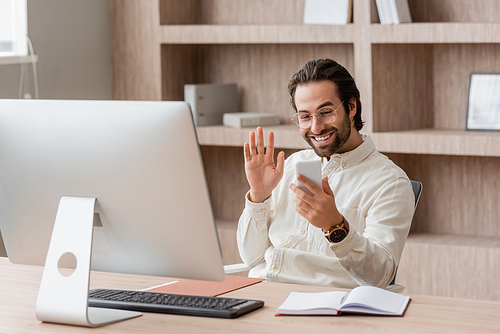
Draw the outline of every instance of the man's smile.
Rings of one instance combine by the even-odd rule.
[[[330,138],[332,138],[334,131],[331,132],[326,134],[316,135],[311,135],[309,136],[313,141],[316,144],[321,146],[327,144]]]

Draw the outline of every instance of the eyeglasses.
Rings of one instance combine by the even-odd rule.
[[[342,101],[340,105],[336,108],[330,107],[325,107],[318,110],[316,114],[312,114],[305,112],[299,112],[294,114],[292,118],[293,123],[297,126],[302,129],[306,129],[312,126],[312,122],[313,116],[316,116],[319,121],[325,124],[329,124],[335,122],[337,115],[337,111],[342,105],[344,101]]]

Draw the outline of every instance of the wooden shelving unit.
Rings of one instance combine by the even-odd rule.
[[[414,23],[387,27],[371,21],[371,0],[353,0],[354,21],[346,26],[306,26],[302,24],[304,0],[112,0],[114,99],[183,100],[183,85],[190,83],[237,82],[242,112],[271,112],[280,115],[283,125],[266,129],[276,133],[276,146],[289,153],[308,147],[290,121],[292,113],[286,88],[289,77],[311,59],[325,57],[336,59],[353,74],[360,90],[363,106],[364,132],[372,136],[378,148],[404,169],[411,178],[423,182],[424,189],[396,279],[411,293],[500,300],[500,269],[500,207],[498,203],[500,160],[500,133],[464,131],[469,72],[500,72],[500,6],[496,0],[408,0]],[[242,144],[247,140],[249,130],[215,126],[197,128],[215,215],[219,223],[225,264],[240,262],[234,238],[237,220],[243,207],[244,194],[248,189],[243,168]]]

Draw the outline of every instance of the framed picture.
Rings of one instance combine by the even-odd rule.
[[[467,107],[466,126],[466,130],[472,130],[476,131],[481,130],[500,130],[500,73],[471,73],[469,81],[468,103]]]

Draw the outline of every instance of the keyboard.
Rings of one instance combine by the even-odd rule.
[[[184,315],[226,318],[235,318],[264,306],[264,301],[216,297],[196,296],[171,294],[137,291],[102,289],[97,289],[89,291],[89,307],[96,307],[120,309],[144,312],[164,313]]]

